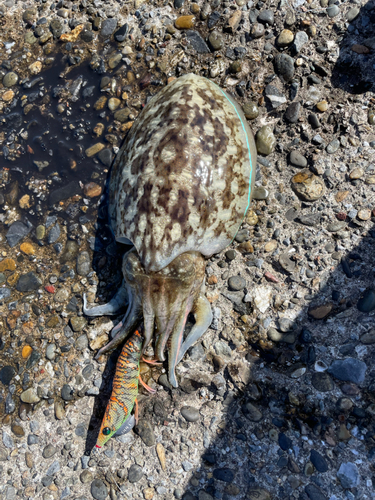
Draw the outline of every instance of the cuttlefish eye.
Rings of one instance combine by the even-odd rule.
[[[109,427],[105,427],[102,432],[104,435],[109,435],[111,431]]]

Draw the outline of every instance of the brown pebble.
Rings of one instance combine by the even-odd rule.
[[[34,255],[35,253],[35,249],[33,245],[30,243],[26,242],[21,244],[20,249],[24,254],[29,255]]]
[[[354,180],[362,178],[364,174],[364,172],[362,168],[357,167],[350,172],[349,176],[351,180]]]
[[[317,109],[321,112],[323,112],[327,111],[328,107],[328,104],[326,100],[322,100],[316,104]]]
[[[365,221],[369,220],[371,217],[371,211],[368,209],[362,209],[360,210],[359,210],[357,215],[358,219]]]
[[[155,492],[154,488],[150,487],[148,487],[143,490],[143,495],[145,500],[151,500],[153,497]]]
[[[101,195],[102,191],[102,187],[97,184],[93,182],[90,182],[84,186],[84,194],[90,198],[96,197]]]
[[[86,149],[85,153],[87,157],[92,157],[105,148],[105,145],[101,143],[98,143]]]
[[[335,199],[337,202],[341,202],[349,195],[349,191],[340,191],[335,195]]]
[[[14,271],[16,268],[16,264],[14,260],[10,258],[6,258],[0,262],[0,272],[9,271]]]
[[[213,285],[218,283],[218,280],[216,276],[215,275],[211,275],[207,280],[207,282],[209,285]]]
[[[77,26],[69,33],[65,33],[60,36],[60,41],[65,42],[76,42],[78,38],[84,27],[84,24],[81,24]]]
[[[14,310],[9,313],[6,319],[7,324],[10,329],[14,329],[16,327],[17,323],[17,319],[21,316],[21,312],[17,310]]]
[[[237,9],[229,19],[224,29],[225,29],[226,32],[233,34],[235,33],[238,27],[241,20],[242,15],[242,11],[238,10]]]
[[[14,423],[11,427],[11,431],[14,432],[12,433],[19,437],[23,437],[25,434],[24,430],[22,426]]]
[[[176,19],[175,23],[175,27],[178,29],[191,29],[194,27],[195,21],[195,16],[193,15],[184,15],[186,16],[181,16]]]
[[[250,241],[245,241],[238,245],[237,249],[242,253],[253,253],[254,251],[253,245],[252,245]]]
[[[278,245],[278,244],[276,240],[272,240],[268,242],[267,242],[264,247],[264,251],[269,253],[275,251]]]
[[[370,53],[370,49],[367,47],[363,45],[358,44],[354,44],[351,49],[354,52],[358,54],[368,54]]]
[[[33,454],[31,452],[27,451],[25,454],[25,460],[27,467],[31,469],[33,466],[34,465],[33,460]]]
[[[166,460],[165,451],[163,446],[161,443],[157,443],[156,448],[157,453],[161,466],[164,472],[166,469]]]
[[[308,314],[311,317],[315,319],[323,319],[327,317],[333,309],[333,305],[331,304],[328,304],[320,306],[309,309]]]

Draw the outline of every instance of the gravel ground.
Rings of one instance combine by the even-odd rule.
[[[8,0],[0,4],[0,326],[0,411],[2,426],[0,449],[0,499],[142,499],[352,500],[375,498],[375,329],[374,325],[375,189],[375,1],[260,1],[164,2],[77,0],[23,2]],[[121,283],[121,247],[117,247],[106,224],[105,182],[111,163],[132,123],[146,102],[172,78],[190,72],[209,77],[233,95],[242,106],[255,134],[259,155],[254,198],[250,212],[231,247],[207,261],[207,295],[215,316],[210,328],[177,368],[179,389],[170,389],[164,367],[141,366],[144,380],[158,391],[153,396],[140,391],[140,422],[134,431],[110,440],[102,450],[93,449],[110,391],[117,353],[94,362],[95,351],[107,343],[116,318],[87,319],[82,313],[82,294],[86,293],[90,302],[102,303],[111,298]]]

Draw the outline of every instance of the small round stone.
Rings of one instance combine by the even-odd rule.
[[[228,279],[228,286],[229,290],[234,291],[239,291],[244,289],[246,285],[246,283],[245,279],[240,276],[233,276]]]
[[[314,201],[320,198],[324,194],[325,190],[325,186],[324,181],[320,178],[316,176],[311,172],[306,169],[295,175],[292,179],[291,185],[293,190],[302,200],[307,201]]]
[[[258,153],[267,156],[273,152],[276,144],[276,137],[274,136],[272,127],[269,125],[265,125],[259,129],[256,135],[256,145]]]
[[[307,167],[307,160],[302,154],[295,150],[293,150],[290,154],[289,159],[291,164],[298,167],[303,168]]]
[[[135,483],[142,479],[143,475],[143,471],[141,467],[139,465],[135,464],[134,464],[129,468],[128,475],[128,481],[131,483]]]
[[[212,31],[209,36],[208,39],[208,44],[211,49],[211,50],[215,51],[220,50],[222,49],[224,45],[224,41],[223,36],[219,33],[215,31]]]
[[[53,445],[49,444],[44,449],[42,454],[43,458],[47,459],[52,457],[57,451],[57,447],[56,449]]]
[[[108,489],[106,485],[103,481],[99,479],[95,479],[91,484],[91,494],[95,500],[104,500],[107,498],[108,494]]]
[[[259,111],[258,107],[256,103],[251,101],[249,101],[245,103],[243,107],[243,111],[247,119],[251,120],[255,119],[259,115]]]
[[[194,422],[198,421],[200,417],[199,412],[196,408],[189,406],[185,406],[181,408],[181,415],[189,422]]]
[[[13,86],[17,84],[19,78],[17,73],[16,73],[12,71],[10,72],[9,72],[3,77],[3,81],[2,82],[4,86],[8,88]]]
[[[327,14],[330,18],[334,18],[335,17],[340,13],[340,9],[337,5],[333,4],[334,5],[330,5],[327,9]]]
[[[108,107],[111,111],[115,111],[120,105],[121,104],[121,100],[117,98],[110,98],[108,101]]]
[[[326,100],[322,100],[316,104],[317,109],[321,112],[323,112],[327,111],[328,107],[328,104]]]
[[[263,11],[258,15],[258,21],[265,24],[273,25],[274,23],[274,14],[272,10],[267,9]]]
[[[293,32],[287,29],[283,29],[277,38],[277,43],[280,47],[284,47],[289,45],[293,42],[294,38],[294,36]]]

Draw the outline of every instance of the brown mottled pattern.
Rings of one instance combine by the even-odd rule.
[[[161,270],[179,255],[188,251],[197,251],[207,256],[220,251],[227,246],[236,234],[248,206],[251,170],[255,170],[256,155],[254,141],[250,131],[246,135],[234,105],[222,91],[209,80],[189,73],[172,82],[153,98],[144,109],[130,131],[115,161],[110,182],[110,219],[117,238],[125,237],[133,242],[146,272]],[[250,162],[248,144],[252,153]]]

